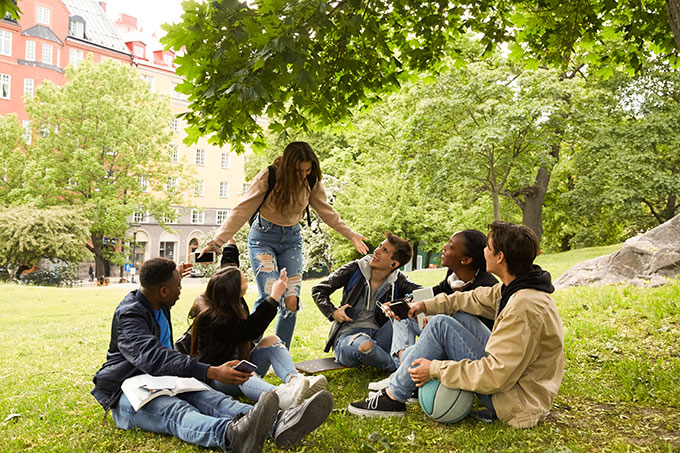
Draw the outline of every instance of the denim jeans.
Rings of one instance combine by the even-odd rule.
[[[349,330],[337,339],[334,346],[334,352],[337,362],[345,366],[354,367],[361,365],[372,366],[389,372],[396,370],[397,364],[388,351],[391,342],[392,330],[391,322],[387,322],[379,329],[361,328]],[[359,347],[368,340],[373,343],[372,349],[366,353],[360,351]]]
[[[461,312],[450,315],[438,315],[431,319],[423,330],[422,334],[416,343],[404,351],[401,363],[389,385],[390,389],[397,400],[404,402],[414,394],[416,386],[407,370],[415,359],[422,358],[433,360],[450,360],[459,361],[463,359],[477,360],[488,355],[485,350],[485,346],[491,334],[490,330],[475,316]],[[495,414],[491,395],[476,394],[483,405]]]
[[[276,334],[290,350],[291,343],[296,322],[296,313],[287,309],[284,303],[285,296],[298,296],[298,302],[302,278],[302,240],[299,224],[288,227],[282,227],[274,224],[257,215],[251,227],[248,240],[250,260],[258,287],[259,296],[254,305],[253,311],[269,296],[273,283],[278,279],[280,269],[286,268],[288,277],[288,287],[279,303],[279,315],[276,327]]]
[[[228,449],[226,438],[227,426],[236,415],[250,411],[253,406],[241,403],[222,393],[214,390],[199,391],[183,393],[178,396],[161,396],[154,399],[136,411],[132,407],[126,396],[122,395],[118,403],[111,411],[114,421],[119,428],[126,430],[133,428],[139,428],[146,431],[172,435],[188,443],[205,447]]]
[[[262,379],[266,374],[271,364],[276,375],[285,383],[289,382],[292,376],[298,375],[292,359],[288,350],[282,342],[278,342],[271,346],[262,348],[257,346],[251,350],[249,361],[257,365],[257,375],[250,378],[245,383],[238,386],[225,384],[218,381],[212,380],[209,383],[213,388],[231,396],[237,397],[243,395],[253,401],[258,401],[260,396],[264,393],[276,389],[276,386],[267,382]]]
[[[412,318],[408,318],[397,322],[395,319],[391,319],[393,333],[392,334],[392,340],[390,350],[391,355],[398,360],[398,356],[397,355],[398,351],[403,350],[415,344],[417,336],[420,336],[422,332],[417,320]]]

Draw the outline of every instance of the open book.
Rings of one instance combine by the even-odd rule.
[[[153,376],[146,374],[142,374],[126,379],[122,385],[122,389],[135,411],[153,399],[161,395],[174,396],[181,393],[187,392],[209,390],[209,386],[193,377],[192,378],[169,376]]]

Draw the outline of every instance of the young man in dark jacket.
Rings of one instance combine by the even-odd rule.
[[[254,407],[234,400],[229,396],[215,390],[182,393],[176,397],[166,396],[157,397],[135,411],[120,387],[125,379],[141,374],[193,377],[203,381],[215,379],[226,384],[238,385],[246,381],[252,374],[235,371],[236,360],[214,367],[172,349],[172,333],[170,309],[178,300],[181,289],[181,279],[188,271],[190,266],[181,265],[177,267],[170,259],[156,258],[144,263],[140,272],[141,289],[130,292],[116,309],[114,314],[107,360],[94,377],[95,388],[91,392],[107,411],[111,410],[116,425],[123,429],[139,428],[148,431],[173,435],[191,444],[242,452],[261,451],[268,435],[271,431],[278,447],[289,447],[324,422],[332,409],[332,395],[324,390],[294,409],[278,412],[279,400],[274,392],[264,393]]]
[[[411,245],[403,239],[388,232],[385,239],[375,250],[373,255],[369,255],[344,265],[313,288],[312,295],[319,309],[329,320],[333,322],[325,349],[326,352],[333,348],[337,362],[343,365],[353,367],[361,365],[373,366],[388,371],[394,371],[398,365],[395,358],[391,356],[390,349],[392,333],[391,326],[381,307],[383,303],[402,298],[421,286],[409,280],[398,268],[407,263],[412,257]],[[331,293],[342,287],[344,291],[341,307],[337,307],[330,301]]]

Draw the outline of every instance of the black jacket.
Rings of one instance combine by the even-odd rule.
[[[122,393],[121,386],[124,380],[130,377],[145,373],[158,376],[165,375],[196,378],[205,381],[209,365],[162,345],[160,341],[160,327],[155,319],[152,305],[139,290],[134,290],[127,295],[115,310],[112,322],[110,342],[106,361],[94,377],[95,388],[91,392],[97,401],[107,410],[116,405]],[[171,319],[169,308],[162,308],[169,322]],[[170,333],[172,341],[172,328],[170,324]]]
[[[324,351],[328,352],[334,344],[339,330],[343,325],[333,320],[332,314],[337,308],[330,299],[332,293],[338,289],[346,287],[357,270],[361,269],[362,275],[350,289],[343,296],[341,305],[348,304],[353,307],[365,302],[369,296],[370,274],[370,268],[368,264],[370,255],[346,264],[327,277],[312,289],[312,296],[319,309],[329,320],[333,322]],[[394,300],[395,296],[402,298],[422,286],[409,280],[403,272],[396,270],[388,275],[386,289],[383,293],[378,295],[378,300],[382,303]],[[387,318],[380,308],[376,306],[374,316],[376,323],[381,326],[386,322]]]

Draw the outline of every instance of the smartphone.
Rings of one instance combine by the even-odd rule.
[[[235,370],[246,373],[251,373],[257,370],[257,366],[254,364],[246,360],[241,360],[237,365],[233,367]]]
[[[201,257],[201,252],[195,252],[194,261],[197,263],[213,263],[215,260],[215,253],[213,252],[205,252]]]
[[[408,318],[408,314],[410,307],[407,302],[403,299],[399,299],[397,300],[391,301],[389,307],[394,314],[403,320]]]
[[[354,319],[354,318],[356,314],[356,310],[354,307],[350,306],[345,309],[345,313],[349,318]]]

